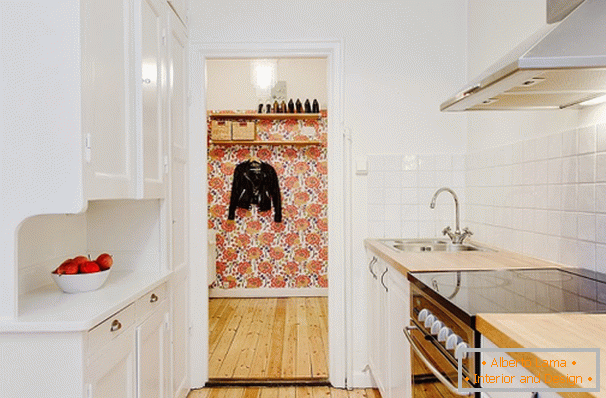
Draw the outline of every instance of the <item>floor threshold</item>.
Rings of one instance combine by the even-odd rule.
[[[331,385],[328,379],[281,379],[268,380],[268,379],[227,379],[212,378],[204,386],[209,388],[226,387],[286,387],[309,386],[307,387],[323,386],[330,387]]]

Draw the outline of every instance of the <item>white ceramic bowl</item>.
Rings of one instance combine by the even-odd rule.
[[[92,291],[100,288],[108,278],[111,268],[106,270],[93,273],[83,274],[60,274],[51,273],[52,278],[62,291],[66,293],[76,293]]]

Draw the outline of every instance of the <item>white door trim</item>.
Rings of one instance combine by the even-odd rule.
[[[321,57],[327,59],[328,99],[328,198],[329,202],[328,217],[329,273],[328,277],[329,341],[329,376],[331,384],[336,387],[346,387],[346,380],[351,380],[352,346],[346,328],[346,308],[346,297],[347,275],[345,266],[347,245],[344,215],[345,211],[344,174],[343,94],[344,67],[341,40],[296,42],[190,43],[190,140],[189,144],[190,174],[190,318],[190,370],[192,387],[202,387],[208,379],[208,296],[206,264],[207,252],[207,212],[206,173],[207,168],[206,145],[206,116],[205,90],[206,74],[205,65],[207,59],[243,58]]]

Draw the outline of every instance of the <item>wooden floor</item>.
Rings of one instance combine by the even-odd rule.
[[[231,387],[211,388],[207,388],[191,391],[187,398],[381,398],[378,390],[372,389],[362,389],[348,390],[325,387],[301,387],[255,387],[237,388]]]
[[[324,380],[328,378],[327,297],[291,297],[254,299],[216,298],[210,299],[209,310],[209,376],[211,382],[242,380],[270,382],[275,381],[289,381]],[[240,390],[225,392],[238,395]]]

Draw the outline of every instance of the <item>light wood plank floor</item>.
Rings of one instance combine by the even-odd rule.
[[[377,389],[357,389],[351,390],[337,389],[329,387],[312,387],[298,386],[296,387],[252,387],[238,388],[234,387],[206,388],[191,391],[187,398],[381,398]]]
[[[289,298],[270,298],[256,299],[216,298],[210,299],[209,308],[209,375],[211,382],[238,380],[273,381],[324,380],[328,378],[327,297],[291,297]]]

